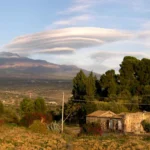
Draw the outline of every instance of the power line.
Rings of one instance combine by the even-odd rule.
[[[123,103],[115,102],[111,102],[97,101],[93,101],[79,100],[72,100],[73,102],[77,102],[90,103],[96,103],[94,104],[99,103],[100,105],[101,102],[106,103],[113,103],[121,105],[150,105],[150,104],[145,104],[139,103],[141,104],[137,103]]]

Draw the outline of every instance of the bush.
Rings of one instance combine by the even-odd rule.
[[[142,123],[142,125],[144,129],[146,132],[150,132],[150,122],[149,122],[145,120],[143,120]]]
[[[23,114],[36,112],[40,113],[44,113],[46,109],[45,100],[41,98],[38,98],[34,100],[28,98],[24,98],[20,104],[20,109],[22,113]]]
[[[115,113],[128,112],[127,106],[126,108],[124,105],[115,103],[116,102],[98,102],[94,104],[96,104],[96,110],[105,110],[105,111],[109,110]]]
[[[42,120],[46,123],[51,123],[53,119],[52,120],[52,115],[50,113],[46,114],[38,113],[27,113],[29,114],[25,114],[20,121],[20,125],[24,125],[22,126],[29,127],[34,121],[35,120],[39,120],[44,119]]]
[[[87,123],[89,124],[84,124],[81,129],[81,132],[79,133],[84,134],[97,135],[102,135],[102,132],[101,125],[97,123]]]
[[[28,98],[24,98],[21,102],[20,105],[20,109],[22,113],[22,114],[31,113],[35,111],[34,105],[34,101]]]
[[[34,100],[34,106],[35,112],[39,112],[44,113],[46,109],[45,100],[41,98],[38,98]]]
[[[13,123],[18,124],[20,119],[20,117],[14,108],[10,107],[6,107],[4,111],[3,119],[4,119],[6,123]]]
[[[38,133],[42,133],[43,134],[48,133],[48,130],[46,124],[42,123],[40,123],[42,122],[38,120],[34,120],[33,124],[29,126],[29,129],[34,132]]]

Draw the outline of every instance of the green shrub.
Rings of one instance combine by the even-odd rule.
[[[45,100],[41,98],[36,98],[35,100],[27,98],[25,98],[21,101],[20,105],[20,109],[22,113],[23,114],[36,112],[40,113],[44,113],[46,110]]]
[[[101,126],[99,123],[87,123],[89,124],[84,124],[81,129],[80,134],[84,134],[97,135],[102,135],[102,131]]]
[[[44,122],[49,123],[51,123],[53,119],[51,114],[49,113],[45,114],[41,113],[28,113],[24,115],[20,121],[20,125],[27,127],[29,127],[34,121],[35,120],[41,120],[43,117],[44,121]]]
[[[150,122],[149,122],[145,120],[143,120],[142,123],[142,125],[144,129],[146,132],[150,132]]]
[[[128,112],[127,106],[126,108],[125,106],[121,104],[117,104],[116,102],[95,102],[96,106],[96,110],[105,110],[105,111],[109,110],[115,113]]]
[[[11,107],[6,107],[4,111],[3,117],[6,123],[13,123],[18,124],[20,119],[20,117],[15,109]]]
[[[42,121],[39,120],[34,120],[34,121],[29,127],[30,130],[37,133],[42,133],[43,134],[48,133],[48,130],[46,124],[40,122]]]

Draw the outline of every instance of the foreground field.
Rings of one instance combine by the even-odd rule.
[[[69,134],[65,133],[61,135],[61,134],[52,133],[50,132],[46,134],[35,133],[27,129],[19,127],[14,127],[6,125],[2,125],[4,126],[0,126],[0,150],[150,150],[150,137],[146,136],[134,136],[113,134],[100,136],[82,136],[78,137],[73,134]]]

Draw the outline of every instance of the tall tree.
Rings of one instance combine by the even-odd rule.
[[[108,70],[106,73],[101,76],[100,80],[100,84],[102,88],[103,96],[110,97],[115,96],[117,91],[117,85],[115,71],[113,70]]]
[[[150,59],[147,59],[145,58],[141,60],[137,68],[137,74],[138,80],[141,86],[142,85],[150,85]]]
[[[137,82],[137,75],[136,70],[137,72],[137,66],[138,66],[140,61],[136,58],[131,56],[128,56],[124,57],[122,64],[119,66],[121,67],[119,71],[120,71],[120,83],[122,90],[126,90],[125,89],[129,91],[130,91],[134,96],[136,92]]]
[[[78,72],[75,78],[73,80],[73,91],[72,89],[73,98],[78,99],[85,99],[86,93],[86,82],[87,78],[83,71],[81,69],[79,73]]]
[[[96,79],[94,75],[93,76],[93,72],[91,72],[88,77],[86,81],[86,95],[87,99],[92,100],[94,99],[96,92],[95,94],[96,90],[96,84],[95,86]]]

